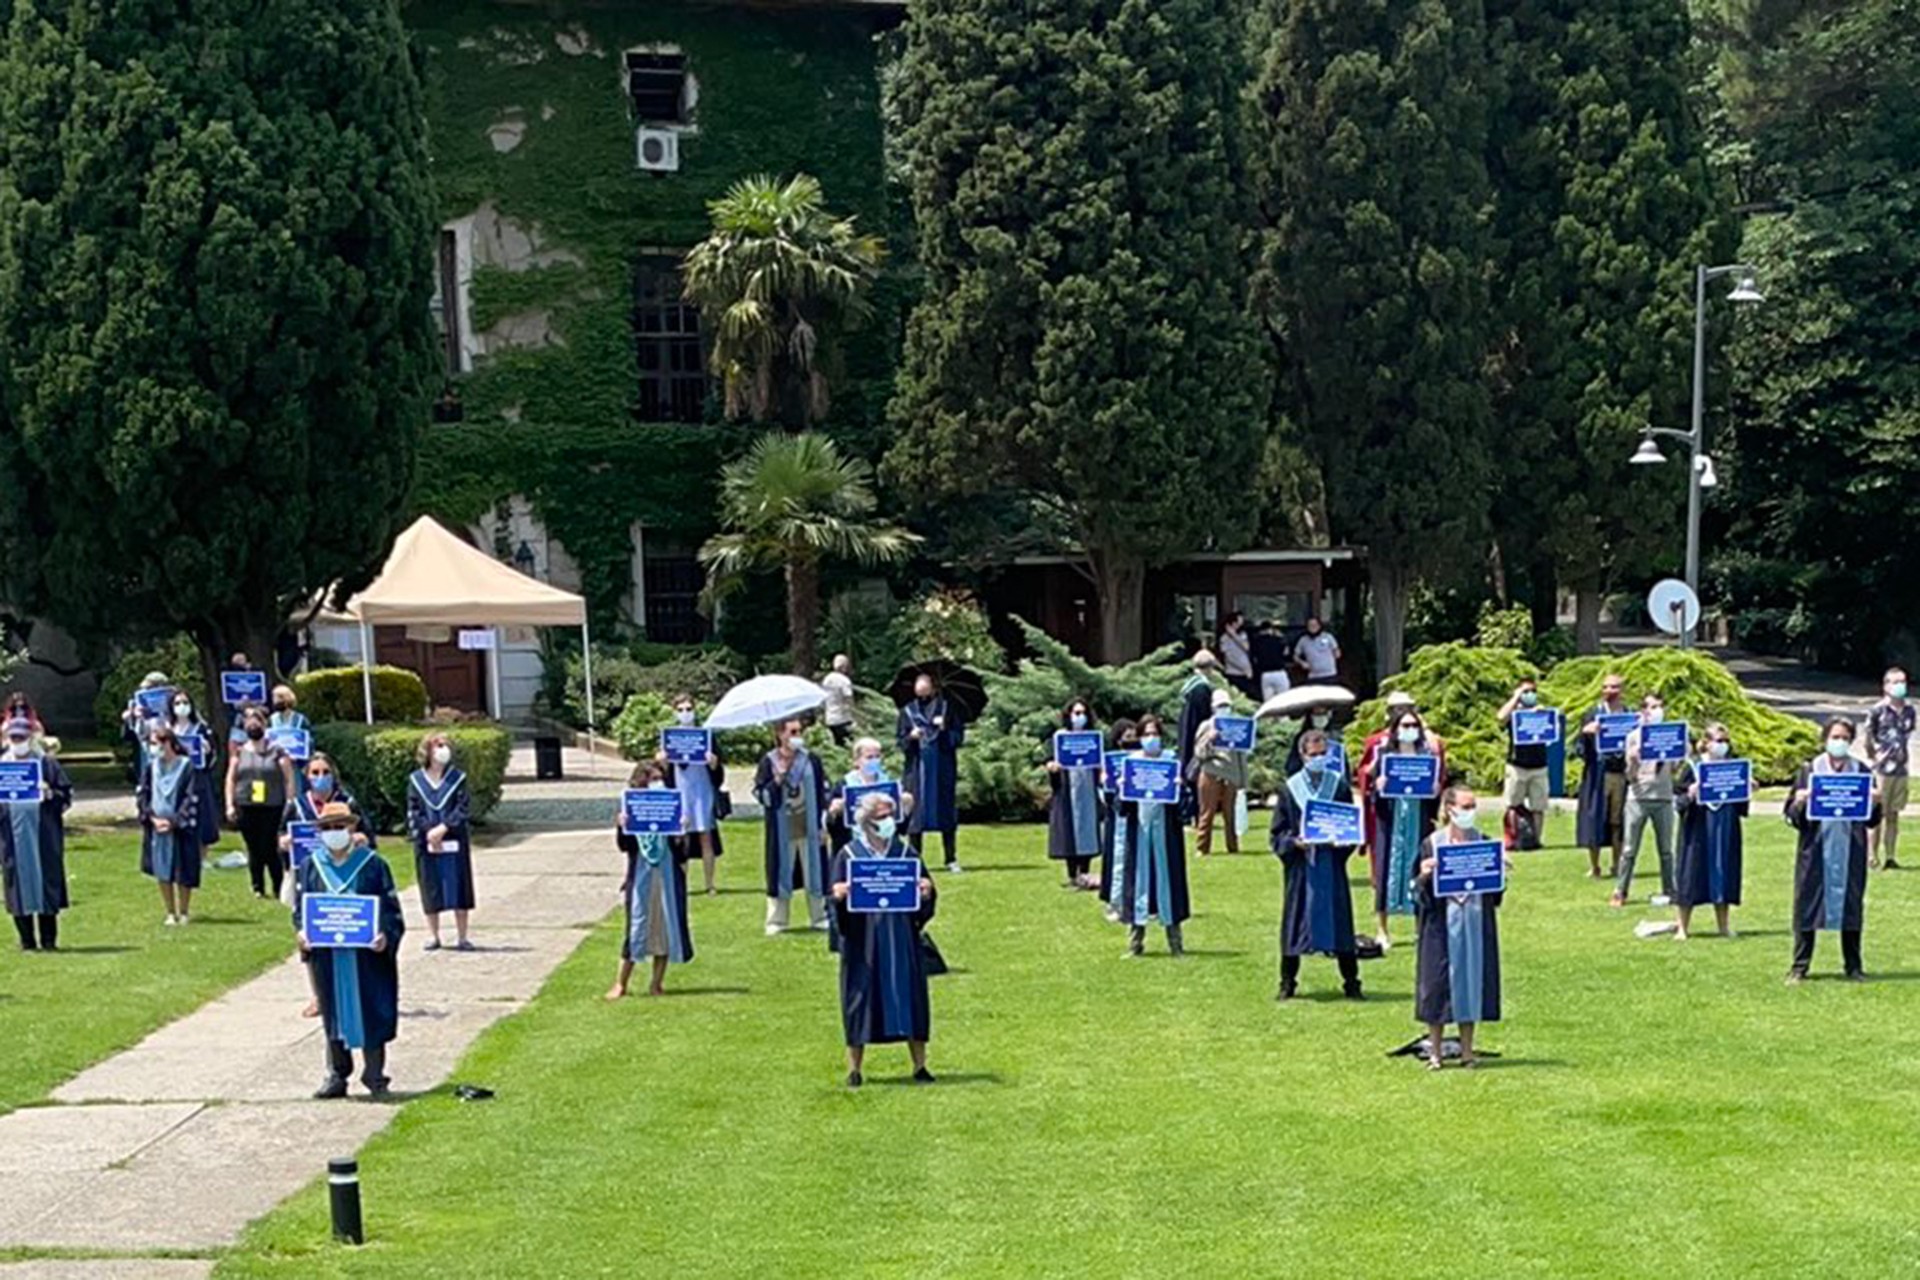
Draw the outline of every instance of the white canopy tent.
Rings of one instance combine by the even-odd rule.
[[[534,580],[467,543],[429,517],[423,517],[399,535],[376,581],[348,601],[341,615],[359,627],[367,720],[373,722],[371,631],[375,625],[452,626],[486,621],[494,634],[487,661],[495,714],[500,708],[500,628],[507,626],[577,626],[582,631],[589,743],[593,740],[594,716],[590,634],[584,597]]]

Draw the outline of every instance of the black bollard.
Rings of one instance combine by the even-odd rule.
[[[335,1240],[358,1245],[364,1241],[357,1159],[349,1158],[336,1158],[329,1161],[329,1187],[333,1236]]]

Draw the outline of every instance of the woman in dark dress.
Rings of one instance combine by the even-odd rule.
[[[1868,832],[1881,818],[1877,779],[1873,782],[1868,820],[1820,820],[1809,814],[1812,782],[1816,776],[1840,774],[1873,776],[1870,766],[1851,755],[1856,730],[1851,720],[1836,718],[1825,726],[1825,752],[1800,769],[1785,809],[1786,818],[1799,832],[1796,853],[1794,909],[1795,946],[1787,983],[1794,986],[1806,980],[1818,931],[1839,931],[1845,977],[1850,981],[1865,981],[1861,948],[1868,861]]]
[[[203,852],[199,809],[204,801],[199,783],[202,771],[195,768],[171,727],[160,725],[151,730],[136,792],[137,811],[142,830],[141,871],[156,880],[166,912],[165,926],[184,926],[189,923],[191,896],[201,883]]]
[[[13,917],[23,951],[54,951],[58,949],[58,914],[69,905],[65,868],[63,815],[72,802],[72,785],[56,759],[39,748],[33,723],[24,717],[6,722],[4,759],[16,762],[38,759],[41,770],[41,792],[38,801],[0,802],[0,872],[7,912]]]
[[[1679,764],[1674,777],[1675,801],[1680,821],[1680,843],[1674,896],[1677,915],[1676,941],[1689,940],[1693,909],[1706,903],[1713,906],[1720,935],[1731,938],[1730,908],[1742,900],[1743,826],[1750,809],[1749,801],[1730,804],[1705,803],[1699,797],[1699,764],[1730,759],[1733,751],[1729,733],[1723,724],[1711,723],[1702,732],[1697,760]]]
[[[1048,754],[1046,769],[1050,789],[1048,858],[1066,863],[1066,888],[1091,890],[1096,884],[1090,874],[1093,861],[1100,854],[1103,820],[1100,767],[1064,769],[1053,756],[1051,734],[1045,744]],[[1092,731],[1094,724],[1090,706],[1078,698],[1061,713],[1059,729],[1074,732]]]
[[[199,748],[199,759],[194,765],[192,778],[197,842],[202,850],[216,846],[220,837],[220,812],[219,795],[214,779],[215,764],[218,759],[214,733],[195,708],[190,694],[183,688],[175,686],[171,698],[171,728],[181,754],[193,761],[195,743]]]
[[[410,777],[407,798],[407,827],[414,847],[418,885],[431,936],[423,949],[434,952],[442,947],[439,916],[450,911],[454,915],[457,951],[473,951],[468,935],[469,914],[475,903],[473,867],[469,824],[470,796],[465,773],[455,766],[451,740],[443,733],[429,733],[416,751],[419,767]]]
[[[1501,981],[1497,919],[1503,893],[1461,894],[1440,898],[1434,894],[1435,845],[1476,842],[1486,839],[1478,829],[1477,796],[1464,786],[1447,789],[1442,798],[1448,822],[1423,841],[1418,873],[1414,882],[1417,928],[1416,1019],[1427,1026],[1429,1034],[1428,1069],[1439,1070],[1442,1065],[1445,1025],[1457,1024],[1461,1047],[1460,1066],[1475,1068],[1474,1035],[1477,1025],[1501,1020]]]
[[[1183,806],[1178,799],[1168,803],[1120,800],[1118,820],[1124,867],[1116,877],[1120,916],[1129,927],[1127,957],[1142,956],[1148,923],[1159,923],[1165,931],[1170,956],[1184,955],[1183,923],[1191,913],[1184,845]],[[1182,798],[1187,788],[1178,779],[1177,758],[1165,750],[1162,721],[1152,714],[1139,720],[1139,756],[1150,759],[1163,759],[1176,764],[1176,788]]]
[[[893,802],[882,793],[865,796],[855,816],[854,841],[834,854],[830,876],[840,964],[840,996],[848,1057],[848,1087],[861,1086],[867,1045],[906,1042],[913,1065],[913,1081],[930,1084],[934,1078],[925,1064],[931,1022],[928,977],[918,935],[935,914],[936,890],[922,863],[917,912],[855,912],[849,907],[849,862],[856,857],[909,858],[916,854],[899,836]]]

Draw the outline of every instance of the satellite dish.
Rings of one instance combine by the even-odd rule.
[[[1691,631],[1699,623],[1701,611],[1697,595],[1683,580],[1669,578],[1658,582],[1650,591],[1647,602],[1648,614],[1655,627],[1664,632],[1678,636]]]

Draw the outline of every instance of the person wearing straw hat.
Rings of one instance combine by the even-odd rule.
[[[65,872],[63,815],[71,803],[72,785],[57,760],[37,746],[33,722],[17,717],[5,722],[4,758],[12,761],[39,760],[42,776],[41,796],[37,801],[0,802],[0,871],[7,911],[13,918],[23,951],[58,950],[58,914],[69,905]]]
[[[323,854],[307,859],[301,870],[300,894],[363,895],[378,899],[376,937],[367,949],[322,946],[301,931],[301,914],[297,908],[293,918],[300,949],[311,965],[325,1032],[327,1076],[314,1096],[321,1099],[344,1098],[353,1066],[353,1050],[362,1052],[362,1082],[375,1099],[387,1094],[386,1047],[397,1035],[398,1001],[397,954],[406,927],[397,889],[389,866],[354,830],[359,819],[346,805],[335,802],[322,807],[319,818]]]
[[[936,889],[922,862],[917,912],[857,912],[849,909],[849,862],[856,857],[909,858],[915,854],[900,838],[894,804],[885,793],[870,793],[861,800],[854,816],[855,838],[834,856],[830,878],[840,963],[839,990],[848,1060],[848,1087],[862,1086],[865,1051],[870,1044],[907,1043],[916,1083],[932,1083],[934,1078],[926,1065],[931,1022],[928,971],[918,935],[935,913]]]

